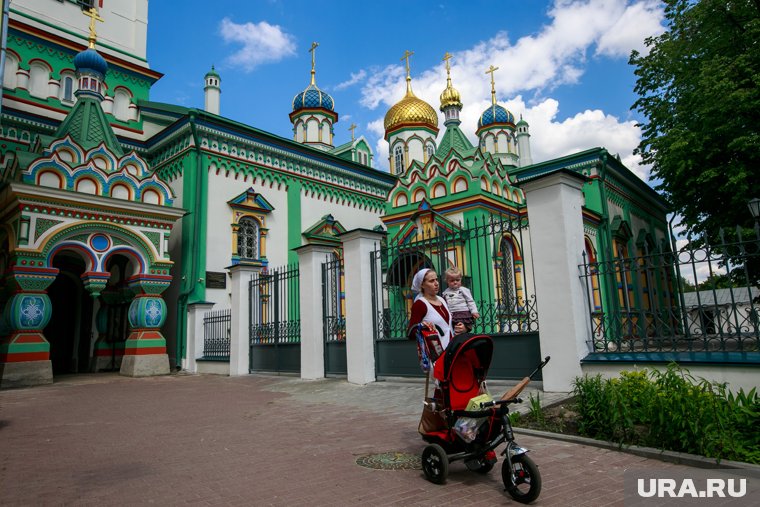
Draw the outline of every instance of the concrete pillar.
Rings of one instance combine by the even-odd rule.
[[[300,273],[300,289],[299,302],[301,325],[301,344],[300,348],[301,366],[301,378],[311,380],[323,378],[325,374],[323,325],[322,268],[322,266],[334,249],[328,246],[311,244],[294,249],[298,255],[298,262]]]
[[[262,268],[238,264],[229,268],[232,280],[231,297],[231,306],[232,310],[231,321],[230,366],[230,376],[244,375],[249,374],[250,347],[249,338],[250,317],[249,298],[249,283],[252,277],[260,272]]]
[[[193,373],[198,373],[196,359],[203,357],[204,341],[204,329],[203,322],[205,313],[211,310],[215,303],[209,302],[198,302],[189,304],[188,305],[187,343],[186,352],[186,357],[182,359],[182,368]]]
[[[372,306],[372,278],[370,260],[370,253],[378,249],[383,233],[364,229],[356,229],[339,235],[343,245],[344,265],[346,320],[347,380],[352,383],[363,385],[376,380],[374,337]]]
[[[538,313],[540,344],[542,356],[551,355],[551,361],[543,371],[543,389],[549,392],[572,392],[574,379],[582,374],[580,362],[589,352],[587,341],[591,335],[584,291],[578,266],[583,263],[584,235],[582,216],[582,186],[587,178],[570,170],[564,169],[523,183],[522,188],[525,192],[529,220]]]

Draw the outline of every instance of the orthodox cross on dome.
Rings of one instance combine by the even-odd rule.
[[[90,49],[94,49],[97,36],[95,26],[96,21],[104,22],[103,18],[99,16],[97,9],[94,7],[92,7],[88,10],[82,11],[82,14],[90,18],[89,31],[89,43],[88,45]]]
[[[319,45],[319,43],[313,41],[309,51],[311,54],[312,65],[311,72],[311,85],[315,85],[315,51],[316,49]]]
[[[351,131],[351,137],[352,143],[355,139],[355,130],[357,127],[353,122],[350,127],[347,129]]]
[[[453,57],[453,55],[447,52],[446,52],[443,58],[443,61],[445,61],[446,68],[447,74],[447,82],[448,86],[451,86],[450,67],[450,61]]]
[[[490,65],[489,69],[484,73],[488,74],[491,73],[491,87],[492,105],[495,105],[496,103],[495,82],[494,79],[494,72],[500,68],[492,65]]]
[[[411,79],[410,72],[409,57],[415,53],[413,51],[405,50],[404,54],[401,60],[406,60],[406,71],[407,91],[407,95],[413,95],[411,88]]]

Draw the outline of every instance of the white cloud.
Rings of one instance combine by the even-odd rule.
[[[350,79],[340,83],[333,88],[336,90],[342,90],[349,87],[354,85],[360,82],[365,78],[367,74],[365,70],[361,69],[358,73],[350,73]]]
[[[295,55],[296,46],[294,37],[286,32],[278,25],[272,25],[264,21],[257,23],[248,22],[243,24],[238,24],[225,17],[220,23],[219,32],[226,43],[239,43],[243,46],[234,53],[228,56],[226,60],[230,65],[241,68],[245,72],[249,72],[259,65],[265,63],[278,61],[286,57]]]
[[[644,180],[648,177],[649,169],[638,165],[640,158],[632,154],[640,139],[641,133],[634,121],[623,121],[600,110],[572,111],[566,119],[558,119],[560,109],[558,101],[551,97],[551,91],[562,85],[577,83],[584,75],[588,54],[600,57],[627,58],[633,48],[642,50],[645,37],[662,33],[663,5],[657,0],[556,0],[548,15],[551,21],[538,32],[511,42],[507,32],[500,32],[468,49],[455,52],[451,70],[453,84],[460,91],[464,107],[460,114],[462,130],[475,142],[475,132],[480,114],[491,102],[490,78],[485,72],[492,64],[499,68],[494,75],[498,101],[518,117],[522,114],[530,125],[533,160],[537,162],[598,146],[606,147],[612,154],[619,153],[623,162]],[[370,70],[362,88],[361,105],[383,114],[405,94],[405,70],[402,63]],[[440,94],[445,86],[445,68],[442,62],[430,69],[416,69],[413,56],[411,62],[413,92],[438,110]],[[387,168],[387,147],[383,140],[382,117],[371,124],[379,125],[377,150],[383,149],[383,156],[377,156],[378,166]],[[443,132],[443,117],[439,112],[439,126]]]

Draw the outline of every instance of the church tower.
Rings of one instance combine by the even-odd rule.
[[[516,124],[517,132],[517,140],[519,155],[519,167],[525,167],[533,164],[530,146],[529,124],[521,116],[520,121]]]
[[[318,43],[313,42],[310,49],[312,61],[310,85],[303,91],[297,94],[293,100],[293,110],[289,116],[293,124],[294,140],[326,151],[333,149],[333,126],[338,120],[338,115],[334,110],[334,102],[331,96],[317,87],[315,79],[315,53]]]
[[[407,88],[406,95],[397,103],[389,109],[385,116],[384,123],[386,140],[389,144],[389,158],[391,174],[399,175],[404,173],[415,160],[423,166],[436,150],[435,140],[438,133],[438,117],[432,106],[415,96],[412,90],[409,63],[409,57],[414,53],[407,51],[402,59],[406,60],[406,76]]]
[[[205,82],[204,91],[205,102],[204,107],[205,111],[216,115],[220,115],[220,97],[221,91],[220,84],[221,80],[219,75],[215,70],[213,64],[211,69],[204,77]]]
[[[516,126],[513,114],[496,102],[495,82],[493,74],[499,68],[492,65],[486,73],[491,73],[491,92],[492,104],[480,116],[476,133],[479,139],[480,151],[490,153],[501,160],[502,164],[509,166],[519,166],[519,156],[517,150],[517,140],[515,134]]]

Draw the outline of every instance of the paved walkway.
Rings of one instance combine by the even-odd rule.
[[[468,471],[460,461],[451,466],[448,482],[440,487],[425,480],[420,470],[375,470],[355,464],[361,455],[390,452],[420,453],[424,445],[416,431],[423,390],[422,381],[379,382],[361,387],[336,379],[305,381],[290,377],[256,376],[233,377],[180,375],[135,379],[108,373],[65,378],[50,386],[0,391],[0,505],[228,505],[327,506],[400,505],[455,506],[517,504],[504,493],[498,467],[485,477]],[[524,435],[517,441],[529,449],[543,476],[543,491],[536,505],[590,506],[623,505],[623,471],[630,469],[687,469],[681,466],[589,446]],[[501,393],[501,386],[491,386],[492,393]]]

